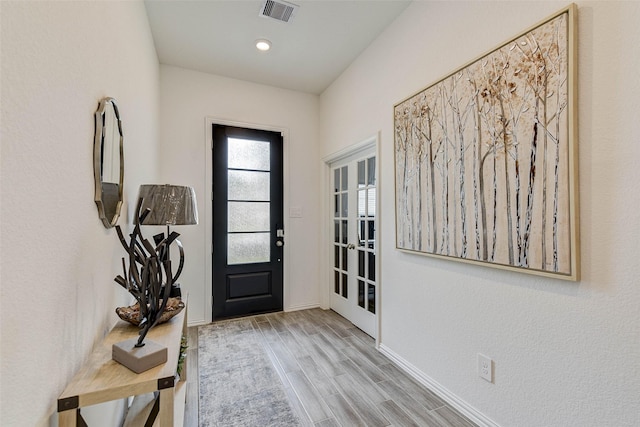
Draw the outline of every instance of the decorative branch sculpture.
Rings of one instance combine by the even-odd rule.
[[[172,287],[181,269],[179,267],[177,276],[172,276],[169,248],[180,234],[172,231],[165,239],[164,234],[154,236],[155,246],[141,235],[140,225],[149,213],[151,209],[146,209],[141,214],[142,198],[140,198],[137,205],[133,231],[128,242],[125,239],[120,226],[116,226],[119,239],[129,256],[129,265],[127,269],[125,258],[122,257],[123,275],[118,275],[114,280],[131,294],[136,300],[139,306],[139,337],[136,347],[144,347],[144,340],[149,330],[158,323],[168,303]]]

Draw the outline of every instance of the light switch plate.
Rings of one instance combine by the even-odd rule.
[[[493,383],[493,361],[488,357],[478,353],[478,372],[479,376],[489,382]]]
[[[289,214],[290,218],[302,218],[303,214],[302,213],[302,207],[290,207],[290,212]]]

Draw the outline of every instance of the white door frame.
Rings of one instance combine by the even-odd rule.
[[[283,213],[285,236],[286,242],[286,234],[289,229],[289,216],[285,214],[289,211],[289,129],[284,127],[236,121],[213,117],[205,117],[205,169],[204,186],[207,199],[205,205],[205,250],[206,254],[205,261],[205,279],[204,290],[207,301],[204,314],[206,323],[211,323],[213,314],[212,301],[212,247],[213,243],[212,236],[213,231],[212,222],[213,215],[212,202],[213,191],[212,186],[212,175],[213,171],[212,152],[213,148],[212,137],[212,125],[216,124],[251,129],[279,132],[283,138]],[[283,311],[289,311],[290,290],[289,245],[285,245],[283,256]]]
[[[381,232],[381,221],[380,186],[381,180],[380,131],[360,142],[344,148],[323,158],[322,178],[323,182],[323,213],[322,218],[323,224],[322,255],[321,268],[322,288],[320,292],[322,309],[330,308],[331,293],[333,289],[333,236],[334,232],[333,203],[333,190],[331,164],[375,147],[376,163],[376,240],[376,296],[376,348],[380,341],[382,302],[380,297],[381,281],[380,267],[381,263],[381,246],[380,242]]]

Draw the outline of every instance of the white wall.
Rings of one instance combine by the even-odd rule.
[[[206,173],[211,161],[210,129],[206,126],[207,120],[246,123],[248,127],[283,129],[285,134],[285,310],[292,310],[319,305],[318,261],[320,228],[319,196],[318,132],[319,100],[317,96],[192,71],[170,66],[162,65],[160,69],[161,83],[161,178],[167,183],[193,186],[197,193],[199,225],[177,228],[185,249],[185,267],[180,280],[182,288],[189,293],[189,324],[211,322],[211,281],[210,270],[211,218],[206,215],[210,208],[210,189],[211,177]],[[303,211],[303,218],[288,218],[288,207],[300,207]]]
[[[129,301],[128,295],[112,280],[121,269],[119,259],[124,253],[113,230],[106,230],[99,219],[94,201],[93,158],[94,113],[102,96],[115,97],[120,108],[125,139],[125,187],[127,199],[135,198],[139,183],[156,177],[156,168],[159,85],[158,64],[143,2],[17,2],[1,1],[0,5],[1,25],[1,256],[1,389],[0,426],[43,426],[55,421],[57,398],[97,342],[116,320],[114,308]],[[106,426],[118,414],[103,412],[99,416]],[[127,229],[131,222],[124,211],[119,223]]]
[[[564,7],[568,2],[414,2],[350,67],[321,97],[321,156],[328,155],[381,130],[382,265],[381,286],[382,347],[420,375],[486,423],[507,426],[640,426],[640,299],[638,251],[640,236],[640,195],[636,188],[640,178],[640,122],[638,118],[640,91],[638,72],[640,68],[640,3],[607,1],[579,2],[579,168],[580,172],[582,279],[574,283],[400,253],[394,249],[393,105]],[[476,372],[476,353],[483,353],[495,361],[495,384],[480,379]]]

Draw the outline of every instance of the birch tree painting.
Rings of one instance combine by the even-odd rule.
[[[394,109],[396,190],[396,242],[399,249],[484,263],[576,280],[577,235],[576,189],[573,96],[574,84],[571,60],[573,53],[574,9],[573,5],[539,25],[431,86],[396,105]]]

